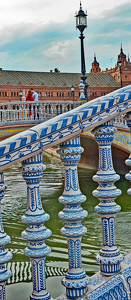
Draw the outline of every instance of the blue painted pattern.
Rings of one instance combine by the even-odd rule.
[[[5,286],[6,282],[11,276],[11,271],[7,270],[6,265],[5,265],[12,257],[12,253],[9,252],[4,246],[10,242],[10,237],[4,232],[1,215],[1,207],[0,210],[0,246],[0,298],[1,300],[5,300]],[[3,173],[0,173],[0,207],[1,205],[1,200],[3,199],[5,188],[6,190],[6,185],[4,184],[4,180]]]
[[[93,195],[99,198],[100,202],[95,208],[96,212],[100,214],[102,221],[103,243],[102,248],[99,253],[96,257],[96,259],[100,264],[100,270],[103,275],[112,275],[116,273],[120,270],[120,263],[123,259],[123,255],[121,255],[115,244],[115,214],[120,210],[120,206],[114,203],[116,197],[121,194],[121,191],[114,186],[114,181],[119,180],[119,176],[115,172],[113,168],[111,152],[111,143],[113,139],[114,134],[116,130],[113,126],[113,120],[98,127],[94,130],[94,135],[99,147],[99,165],[98,169],[97,174],[93,176],[94,181],[99,182],[99,186],[94,192],[93,190]]]
[[[45,264],[45,258],[51,251],[50,247],[45,244],[45,240],[51,235],[51,231],[45,227],[43,223],[49,219],[49,215],[45,213],[42,207],[40,196],[39,188],[39,184],[43,174],[45,167],[42,163],[42,153],[41,153],[24,161],[23,161],[21,169],[23,177],[26,181],[27,185],[27,208],[25,214],[22,218],[22,221],[28,225],[25,231],[22,232],[22,238],[29,240],[29,246],[25,248],[24,253],[31,259],[32,267],[33,287],[33,291],[30,296],[30,300],[47,300],[51,298],[50,294],[46,290]]]
[[[82,296],[86,292],[89,281],[89,277],[87,276],[85,272],[82,268],[81,255],[81,238],[86,231],[86,228],[81,224],[81,220],[87,216],[87,212],[80,206],[81,202],[85,201],[86,197],[82,195],[79,187],[77,167],[78,162],[80,158],[80,153],[84,150],[80,146],[80,137],[78,137],[61,144],[59,152],[61,159],[64,164],[65,168],[65,186],[63,194],[58,200],[65,205],[65,208],[59,213],[59,217],[64,220],[65,220],[66,224],[61,230],[61,233],[67,238],[68,244],[69,269],[65,276],[62,280],[62,284],[66,287],[66,296],[70,298],[74,298]]]

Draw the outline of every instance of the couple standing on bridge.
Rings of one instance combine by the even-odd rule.
[[[28,90],[26,96],[26,101],[33,101],[38,102],[38,93],[33,90],[35,89],[32,88]],[[32,112],[31,109],[31,104],[29,104],[29,118],[31,119]],[[35,120],[35,114],[36,116],[35,112],[36,114],[35,110],[36,108],[34,104],[33,109],[33,116]],[[37,106],[37,116],[39,119],[38,108],[38,103]]]

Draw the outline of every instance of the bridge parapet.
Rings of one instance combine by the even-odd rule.
[[[22,124],[27,123],[27,121],[30,123],[40,123],[47,120],[52,118],[60,114],[67,112],[80,105],[80,102],[62,101],[52,101],[48,100],[46,101],[41,101],[37,102],[39,103],[26,101],[27,102],[16,102],[0,103],[0,121],[1,125],[16,124]]]
[[[27,223],[27,228],[22,235],[29,241],[29,245],[25,250],[25,254],[31,258],[33,274],[33,291],[29,299],[34,300],[38,299],[43,300],[51,299],[51,295],[46,290],[45,268],[44,261],[50,250],[46,245],[45,241],[52,232],[42,225],[48,218],[42,207],[39,190],[39,182],[42,175],[43,165],[42,166],[41,151],[51,146],[61,144],[60,156],[65,166],[65,186],[63,194],[58,200],[66,206],[59,215],[67,224],[61,229],[61,233],[66,236],[68,244],[69,269],[61,283],[66,287],[66,293],[57,299],[88,299],[93,300],[116,299],[130,299],[131,291],[131,263],[129,255],[129,267],[126,263],[126,258],[122,264],[123,257],[115,245],[115,215],[121,208],[113,201],[121,192],[114,186],[114,182],[119,179],[113,168],[111,154],[111,144],[114,134],[113,119],[118,116],[128,113],[128,122],[130,126],[131,96],[131,86],[124,88],[103,97],[98,98],[36,126],[33,127],[26,131],[0,142],[0,170],[2,175],[4,169],[17,162],[22,162],[22,171],[27,183],[27,209],[25,214],[22,219]],[[99,146],[99,167],[96,175],[94,178],[100,185],[94,193],[100,201],[100,204],[96,207],[96,211],[100,214],[102,221],[103,241],[103,245],[97,258],[100,264],[101,273],[96,275],[92,278],[87,277],[82,267],[81,260],[81,239],[86,231],[85,227],[81,225],[82,219],[87,216],[87,212],[81,208],[81,203],[86,200],[79,188],[77,169],[77,165],[82,151],[79,141],[79,136],[82,132],[93,129],[95,127],[95,136]],[[4,300],[4,289],[5,281],[9,279],[10,274],[5,278],[3,283],[2,271],[7,274],[5,267],[5,257],[1,256],[0,265],[1,269],[0,280],[0,300]],[[0,218],[1,222],[0,241],[0,253],[5,252],[2,236],[3,230],[1,216]],[[3,177],[1,174],[1,195],[0,198],[3,198]],[[130,180],[130,176],[126,179]]]

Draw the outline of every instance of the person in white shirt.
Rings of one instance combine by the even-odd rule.
[[[31,88],[32,94],[33,97],[35,102],[38,102],[38,93],[33,90],[35,89]],[[37,116],[39,120],[38,104],[37,103]],[[35,118],[35,113],[34,115],[34,120]],[[35,111],[35,107],[34,105],[34,109]]]

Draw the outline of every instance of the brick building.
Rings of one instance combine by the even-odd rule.
[[[102,71],[98,68],[99,64],[97,61],[97,66],[95,62],[96,60],[96,56],[95,58],[93,64],[92,62],[92,67],[91,72],[93,72],[98,73],[96,72],[106,73],[110,74],[116,81],[119,85],[120,87],[121,77],[122,75],[122,82],[123,86],[126,86],[131,84],[131,63],[128,54],[128,58],[127,60],[126,56],[123,51],[122,44],[121,45],[120,53],[118,55],[117,62],[115,67],[110,69],[106,68],[106,70]],[[121,61],[122,63],[121,70],[122,72],[120,77],[120,68],[118,64],[118,61]]]
[[[19,92],[25,90],[25,93],[28,89],[32,88],[39,93],[39,100],[54,100],[61,101],[72,100],[71,86],[74,85],[74,99],[76,102],[79,98],[80,94],[79,83],[80,85],[81,73],[67,73],[45,72],[37,72],[23,71],[19,71],[3,70],[1,67],[0,72],[0,102],[4,102],[4,103],[12,101],[19,101],[20,99]],[[88,89],[88,98],[89,100],[106,94],[111,92],[119,88],[119,85],[113,77],[107,73],[89,73],[86,80],[89,86]]]
[[[99,66],[99,63],[97,62],[95,52],[94,55],[94,60],[92,64],[91,73],[96,73],[101,72],[101,70]]]

